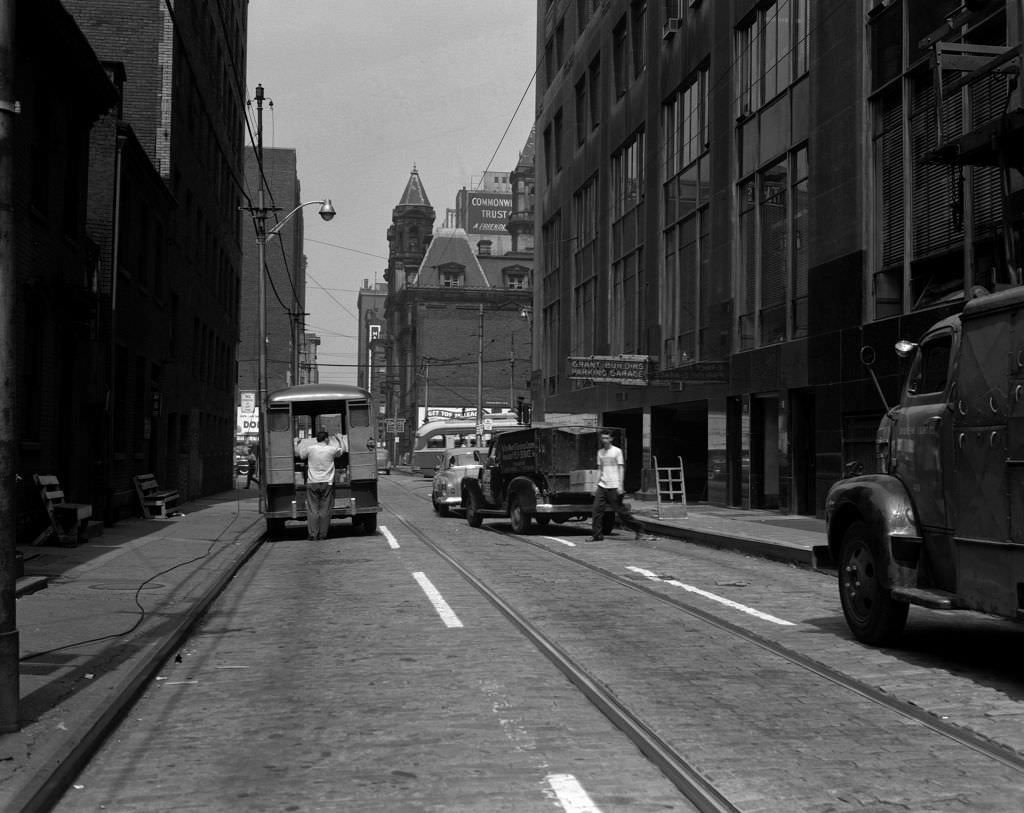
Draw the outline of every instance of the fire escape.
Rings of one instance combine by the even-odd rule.
[[[920,49],[931,49],[931,61],[934,73],[938,146],[925,157],[930,162],[950,166],[953,222],[962,221],[964,210],[964,167],[998,167],[1001,190],[1001,246],[1004,260],[1002,278],[995,281],[1004,285],[1022,285],[1021,227],[1024,222],[1024,99],[1020,83],[1021,65],[1021,44],[1024,40],[1024,0],[966,0],[940,27],[918,42]],[[981,119],[964,117],[961,128],[954,119],[964,110],[960,102],[966,100],[971,111],[976,88],[999,79],[1005,86],[1005,103],[996,115]],[[1002,25],[1002,44],[985,44],[970,41],[981,39],[991,42],[995,25]]]

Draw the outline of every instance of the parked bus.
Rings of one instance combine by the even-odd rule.
[[[432,478],[446,448],[476,446],[476,423],[475,416],[464,416],[426,422],[416,430],[411,462],[413,472],[418,472],[424,477]],[[494,433],[522,427],[513,412],[506,412],[485,415],[484,420],[490,422],[492,429],[483,434],[483,448]]]
[[[355,527],[363,533],[375,533],[379,511],[376,452],[374,434],[375,421],[369,392],[358,387],[334,384],[302,384],[270,393],[267,403],[260,483],[260,507],[271,534],[280,532],[287,520],[306,521],[306,491],[304,462],[296,456],[296,444],[303,441],[312,442],[319,430],[325,430],[332,436],[340,435],[347,440],[348,452],[339,458],[336,465],[334,503],[331,519],[351,517]]]

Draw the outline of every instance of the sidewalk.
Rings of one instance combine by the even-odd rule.
[[[234,573],[258,547],[265,527],[257,508],[256,490],[238,489],[183,505],[180,516],[164,520],[135,518],[120,521],[86,543],[72,548],[39,546],[22,547],[25,575],[17,580],[16,617],[20,650],[20,731],[0,736],[0,811],[48,810],[134,699],[153,678]]]
[[[181,516],[165,520],[136,518],[121,521],[86,543],[72,548],[23,546],[25,576],[17,580],[17,621],[20,649],[20,731],[0,736],[0,810],[17,812],[49,809],[101,742],[178,646],[232,576],[259,546],[265,526],[258,511],[257,490],[238,489],[184,505]],[[825,545],[825,521],[810,517],[707,506],[688,506],[686,516],[658,518],[654,502],[632,501],[634,514],[647,532],[660,538],[730,549],[812,568],[820,564],[814,548]]]
[[[782,514],[776,511],[720,507],[703,505],[688,506],[685,510],[686,516],[658,518],[656,503],[634,500],[631,504],[634,515],[647,532],[706,546],[724,548],[779,561],[815,568],[829,566],[825,520],[816,517]]]

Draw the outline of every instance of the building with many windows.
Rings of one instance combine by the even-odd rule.
[[[1022,18],[1019,2],[920,3],[903,0],[765,0],[725,4],[699,0],[540,0],[538,4],[537,191],[535,418],[587,413],[626,430],[628,487],[644,487],[644,469],[682,458],[690,500],[820,514],[825,493],[851,460],[872,461],[875,426],[885,409],[880,393],[893,403],[903,374],[891,347],[983,291],[1019,282],[1020,207],[1014,192],[1012,148],[983,150],[1020,123],[1020,101],[1001,67],[1015,62]]]

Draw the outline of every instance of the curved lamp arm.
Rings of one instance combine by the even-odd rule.
[[[330,199],[322,199],[301,203],[292,210],[280,221],[266,231],[266,238],[269,239],[278,233],[295,214],[304,207],[320,204],[319,214],[322,219],[326,221],[332,220],[337,215]]]

